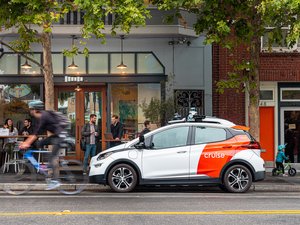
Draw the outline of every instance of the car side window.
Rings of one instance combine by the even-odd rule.
[[[153,136],[151,145],[151,149],[156,149],[169,148],[183,146],[187,145],[188,135],[189,127],[187,126],[183,127],[181,127],[171,128],[155,134]]]
[[[226,130],[221,128],[208,127],[204,127],[198,126],[200,127],[196,127],[195,132],[195,144],[199,144],[211,142],[216,142],[226,140],[227,134]]]

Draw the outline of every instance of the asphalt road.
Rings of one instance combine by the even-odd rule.
[[[25,224],[48,225],[58,224],[69,225],[92,225],[96,224],[141,225],[160,224],[164,225],[209,224],[260,224],[269,225],[285,224],[300,224],[300,193],[262,192],[251,192],[244,194],[232,194],[215,191],[185,191],[181,190],[177,191],[158,190],[150,192],[146,190],[133,193],[121,194],[106,191],[98,192],[84,192],[79,195],[73,196],[62,195],[56,192],[31,192],[30,194],[19,196],[10,196],[0,191],[0,225],[21,225]]]

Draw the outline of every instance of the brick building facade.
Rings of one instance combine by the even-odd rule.
[[[267,151],[261,155],[267,161],[273,162],[276,155],[276,146],[279,144],[287,144],[286,152],[295,164],[300,162],[300,54],[296,52],[274,52],[270,53],[262,52],[260,56],[260,88],[261,92],[260,107],[260,140],[262,147]],[[212,65],[213,83],[213,115],[230,120],[237,124],[247,124],[248,121],[247,102],[246,94],[242,92],[237,93],[235,90],[226,90],[223,95],[216,92],[216,82],[227,77],[228,72],[232,71],[231,61],[235,60],[239,61],[247,59],[248,55],[244,49],[240,48],[232,52],[219,46],[214,45],[212,49],[213,61]]]

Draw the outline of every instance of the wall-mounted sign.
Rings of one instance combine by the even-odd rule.
[[[10,87],[4,91],[9,94],[10,97],[19,98],[25,97],[26,96],[30,94],[31,93],[31,89],[28,85],[24,84],[16,86],[12,87]]]
[[[65,82],[83,82],[83,77],[79,76],[65,76]]]

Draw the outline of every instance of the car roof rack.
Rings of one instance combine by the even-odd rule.
[[[190,119],[189,116],[185,117],[181,119],[177,119],[169,121],[168,120],[168,124],[180,123],[193,122],[198,122],[213,123],[217,123],[219,122],[208,121],[204,121],[202,120],[208,117],[204,115],[193,115]]]

